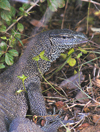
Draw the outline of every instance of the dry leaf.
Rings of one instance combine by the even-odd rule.
[[[100,132],[100,125],[96,126],[88,126],[88,127],[81,130],[80,132]]]
[[[22,39],[24,40],[21,40],[23,44],[23,45],[29,42],[28,41],[27,39]],[[19,41],[18,44],[19,46],[23,46],[22,45]]]
[[[64,109],[64,102],[60,101],[59,101],[55,103],[56,106],[59,110],[60,108]]]
[[[85,103],[89,101],[88,96],[87,98],[86,94],[84,94],[81,90],[76,96],[75,98],[77,98],[75,99],[82,103]]]
[[[91,125],[87,124],[89,123],[85,123],[83,124],[77,128],[78,131],[83,129]]]
[[[93,122],[96,123],[100,123],[100,115],[94,114],[93,117]]]
[[[42,25],[44,24],[37,20],[33,19],[32,19],[30,22],[31,24],[37,27],[48,27],[46,25]]]
[[[61,82],[62,83],[58,86],[62,88],[76,89],[77,88],[77,84],[78,84],[84,81],[84,75],[82,73],[81,71],[79,76],[79,73],[78,73],[71,77]]]

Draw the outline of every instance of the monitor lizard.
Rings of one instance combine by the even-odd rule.
[[[13,122],[13,125],[16,129],[17,130],[16,125],[18,120],[23,120],[23,118],[25,118],[28,108],[28,101],[29,99],[31,113],[40,116],[46,116],[47,114],[44,99],[42,95],[41,90],[40,82],[41,76],[39,72],[38,71],[37,64],[32,58],[38,55],[41,51],[45,50],[45,56],[47,56],[48,57],[50,61],[45,61],[41,59],[38,62],[40,70],[41,70],[42,74],[46,72],[50,66],[53,61],[61,55],[59,54],[65,51],[65,50],[76,46],[80,44],[80,45],[88,41],[87,37],[84,34],[72,31],[73,30],[65,29],[54,29],[56,30],[51,30],[41,33],[33,38],[29,41],[28,45],[23,54],[18,61],[18,62],[9,68],[0,75],[0,132],[14,131],[11,126],[9,131],[9,127],[12,121],[15,120],[15,125]],[[19,94],[15,94],[17,90],[22,89],[23,89],[23,85],[21,81],[17,76],[21,76],[23,74],[28,77],[25,81],[25,86],[27,90],[27,93],[23,92]],[[24,126],[25,125],[22,125],[19,131],[15,131],[16,132],[21,132],[21,131]],[[49,127],[45,130],[49,132]],[[35,128],[32,132],[36,132]],[[27,123],[26,119],[22,122],[26,121]],[[42,130],[38,131],[42,132]],[[28,95],[28,100],[27,98]],[[29,131],[24,131],[27,132]]]

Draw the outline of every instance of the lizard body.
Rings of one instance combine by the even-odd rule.
[[[66,29],[55,29],[57,30],[52,30],[41,33],[33,38],[34,39],[31,39],[26,49],[23,54],[20,58],[18,62],[9,68],[3,73],[0,76],[0,125],[0,132],[5,132],[9,131],[9,126],[13,119],[21,117],[25,117],[28,109],[27,99],[26,97],[26,93],[23,92],[17,95],[16,96],[15,92],[20,89],[23,89],[23,85],[20,79],[17,78],[17,76],[21,76],[23,74],[28,77],[25,81],[25,86],[27,90],[28,98],[30,105],[31,112],[35,114],[40,116],[44,116],[47,115],[47,114],[43,97],[41,93],[40,80],[41,77],[38,71],[37,64],[32,58],[39,54],[41,51],[45,50],[45,55],[52,61],[47,61],[39,60],[38,64],[42,74],[46,72],[50,66],[50,63],[60,56],[60,53],[65,51],[65,50],[75,46],[79,44],[83,44],[83,43],[87,42],[87,37],[81,33],[79,33]],[[32,132],[36,132],[35,130]]]

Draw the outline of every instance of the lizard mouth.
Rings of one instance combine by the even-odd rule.
[[[78,44],[87,43],[89,41],[87,40],[82,40],[84,41],[76,42]]]

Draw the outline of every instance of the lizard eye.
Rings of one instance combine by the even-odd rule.
[[[66,39],[72,38],[74,37],[70,35],[66,35],[61,37],[64,39],[65,39],[68,38]]]
[[[66,39],[66,36],[62,36],[63,39]]]

